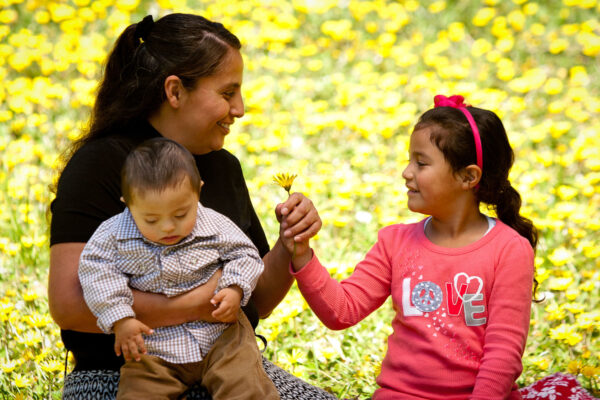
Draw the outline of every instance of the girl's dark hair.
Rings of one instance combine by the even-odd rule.
[[[145,120],[155,112],[165,100],[164,83],[166,78],[171,75],[179,77],[185,88],[192,89],[200,78],[215,74],[231,48],[240,50],[241,46],[239,39],[219,23],[210,21],[201,16],[190,14],[175,13],[164,16],[153,23],[148,16],[143,22],[130,25],[121,33],[108,57],[93,109],[88,130],[71,147],[65,157],[65,162],[80,147],[87,142],[113,133],[117,131],[125,134],[130,130],[126,128]],[[142,24],[144,29],[143,40],[139,37]]]
[[[142,194],[147,191],[162,191],[167,188],[176,186],[182,182],[184,178],[188,177],[193,190],[199,194],[201,187],[201,178],[193,156],[189,151],[179,144],[166,138],[153,138],[145,141],[128,154],[121,172],[121,187],[123,199],[128,206],[132,200],[134,192]]]
[[[514,162],[514,153],[511,147],[504,127],[498,116],[491,111],[473,107],[467,107],[475,121],[480,133],[483,153],[483,170],[479,185],[475,192],[478,201],[485,203],[496,211],[498,218],[528,240],[535,252],[538,241],[538,232],[532,221],[520,215],[521,202],[521,196],[508,180],[509,172]],[[475,143],[472,129],[465,116],[460,110],[450,107],[436,107],[425,112],[419,119],[414,130],[429,128],[431,133],[430,139],[441,151],[453,170],[457,172],[472,164],[477,164]],[[539,283],[534,278],[534,294]]]

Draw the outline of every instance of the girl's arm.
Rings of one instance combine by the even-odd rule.
[[[60,243],[50,247],[50,266],[48,292],[50,313],[59,326],[64,329],[96,333],[101,332],[96,323],[96,318],[91,312],[85,303],[78,275],[79,258],[86,243]],[[157,294],[134,291],[134,310],[138,319],[151,327],[167,326],[179,324],[195,320],[216,321],[210,314],[215,308],[209,303],[221,273],[217,273],[205,284],[191,291],[176,297],[172,298]]]
[[[299,289],[313,311],[324,324],[330,329],[339,330],[355,325],[382,305],[391,292],[391,260],[386,252],[385,239],[380,231],[379,240],[366,255],[365,259],[358,264],[350,277],[339,282],[331,278],[327,270],[321,264],[315,255],[302,267],[294,262],[294,269],[298,271],[294,273]]]
[[[483,355],[471,399],[478,399],[507,398],[522,370],[522,357],[526,342],[530,322],[534,263],[534,256],[531,247],[524,238],[519,237],[512,240],[500,253],[493,286],[488,300],[488,320],[484,338]]]
[[[263,258],[265,268],[253,293],[252,298],[261,318],[266,318],[283,299],[289,290],[293,282],[293,278],[289,271],[289,267],[291,259],[290,254],[283,245],[280,238],[272,248]],[[321,220],[315,207],[309,199],[300,193],[294,193],[284,202],[276,207],[276,216],[281,225],[283,233],[286,238],[297,238],[297,241],[305,241],[316,235],[322,225]]]

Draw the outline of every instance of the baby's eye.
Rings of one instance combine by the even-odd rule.
[[[145,223],[151,225],[156,223],[158,221],[156,220],[144,220]]]
[[[179,215],[175,215],[175,218],[179,219],[183,219],[187,214],[188,213],[186,213]]]

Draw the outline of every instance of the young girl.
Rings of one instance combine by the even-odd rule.
[[[377,242],[355,269],[352,276],[341,282],[334,281],[310,249],[307,241],[296,244],[296,255],[292,263],[298,285],[311,308],[324,324],[332,329],[343,329],[356,324],[375,310],[391,295],[397,313],[392,322],[393,330],[377,382],[380,387],[372,399],[521,399],[515,382],[522,370],[521,358],[528,333],[534,276],[534,252],[537,242],[537,232],[531,221],[520,215],[521,197],[507,179],[515,158],[502,123],[493,112],[464,105],[462,96],[435,96],[435,107],[421,116],[410,138],[409,162],[402,174],[407,186],[409,210],[431,216],[415,224],[396,224],[380,230]],[[495,208],[498,219],[481,214],[478,207],[482,202]]]

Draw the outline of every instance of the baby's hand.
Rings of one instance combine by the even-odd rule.
[[[236,286],[231,286],[220,290],[211,300],[211,303],[217,307],[212,313],[213,318],[225,323],[232,323],[237,321],[240,305],[243,294],[242,289]]]
[[[121,351],[126,361],[130,361],[132,358],[139,362],[141,358],[140,355],[146,353],[146,350],[142,334],[152,334],[153,330],[135,318],[129,317],[120,320],[115,323],[113,327],[115,334],[115,342],[114,349],[117,356],[121,356]]]

